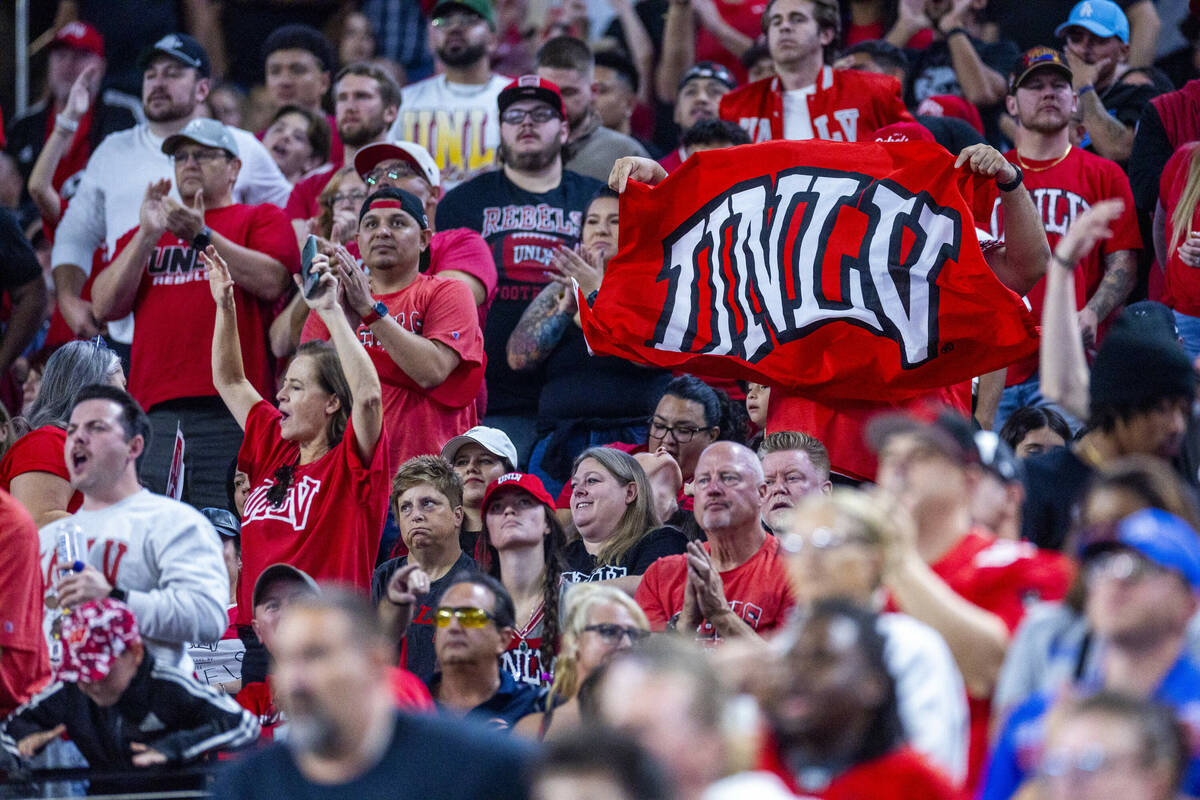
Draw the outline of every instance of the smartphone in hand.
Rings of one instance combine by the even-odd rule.
[[[318,238],[310,233],[301,252],[301,273],[302,293],[305,298],[311,298],[319,282],[319,275],[313,271],[312,266],[313,259],[317,253]]]

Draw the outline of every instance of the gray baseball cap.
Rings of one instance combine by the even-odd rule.
[[[198,118],[192,120],[178,133],[168,137],[163,141],[162,152],[168,155],[173,155],[180,145],[187,141],[193,142],[207,146],[223,149],[235,158],[239,156],[237,144],[229,128],[219,121],[211,118]]]

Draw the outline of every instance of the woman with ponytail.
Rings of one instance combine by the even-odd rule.
[[[500,580],[512,598],[516,609],[513,640],[501,660],[516,680],[543,687],[551,685],[559,635],[559,595],[563,565],[561,554],[565,546],[565,535],[553,512],[553,501],[537,476],[513,472],[498,478],[487,487],[482,506],[484,525],[477,551],[480,569]]]
[[[382,426],[381,385],[374,366],[350,326],[338,300],[338,282],[324,255],[315,256],[312,269],[320,275],[319,284],[305,301],[329,328],[332,343],[313,341],[301,346],[284,376],[275,407],[259,395],[244,374],[230,277],[224,259],[211,246],[203,256],[217,309],[212,350],[213,379],[220,396],[245,432],[237,467],[249,476],[250,485],[241,525],[243,567],[238,590],[237,625],[249,626],[254,610],[250,599],[256,579],[269,565],[283,561],[316,578],[350,584],[368,590],[385,517],[390,489],[390,470]]]

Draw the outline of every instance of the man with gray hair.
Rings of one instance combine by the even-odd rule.
[[[707,537],[706,543],[691,542],[686,553],[660,559],[648,568],[634,597],[648,616],[653,631],[676,630],[717,644],[725,638],[756,636],[780,626],[794,602],[777,539],[765,531],[759,517],[766,488],[762,467],[752,450],[732,442],[716,442],[705,449],[698,460],[694,478],[696,520]]]
[[[266,347],[273,306],[299,268],[299,250],[284,211],[272,204],[246,205],[234,203],[234,187],[243,168],[243,147],[232,129],[215,120],[199,117],[162,142],[161,151],[174,162],[174,181],[158,178],[145,187],[137,226],[117,240],[114,260],[95,276],[92,295],[94,313],[100,321],[115,321],[132,313],[137,329],[132,341],[129,391],[148,412],[154,436],[141,465],[141,479],[153,492],[165,492],[172,464],[177,428],[186,439],[183,499],[198,507],[219,506],[226,501],[225,472],[241,444],[242,431],[218,395],[211,376],[209,335],[186,335],[186,331],[212,331],[216,313],[200,252],[210,245],[225,259],[234,282],[234,298],[242,330],[242,357],[249,380],[262,396],[274,396],[274,366]],[[182,202],[170,195],[175,188]]]
[[[830,494],[833,485],[830,476],[831,467],[828,451],[820,440],[810,434],[791,431],[780,431],[767,435],[758,450],[766,484],[766,492],[762,507],[762,519],[770,530],[776,531],[781,516],[799,503],[802,498],[815,493]]]

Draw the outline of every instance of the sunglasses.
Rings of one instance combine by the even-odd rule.
[[[636,644],[649,637],[649,631],[634,627],[629,627],[608,623],[587,625],[583,630],[587,632],[593,632],[610,644],[618,644],[626,635],[632,644]]]
[[[453,619],[457,619],[460,625],[465,628],[477,629],[485,627],[489,621],[495,621],[493,614],[483,609],[475,607],[439,607],[435,612],[434,617],[436,626],[441,628],[448,627]]]
[[[558,119],[561,115],[551,107],[542,106],[532,109],[506,109],[500,116],[502,122],[512,125],[520,125],[528,116],[534,123],[543,124],[553,119]]]

